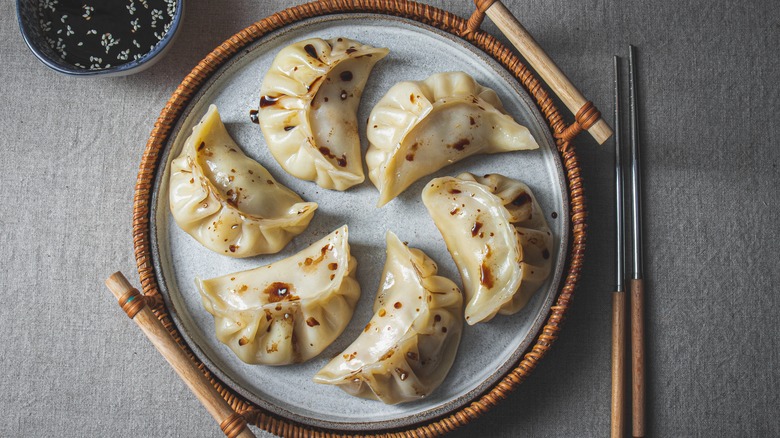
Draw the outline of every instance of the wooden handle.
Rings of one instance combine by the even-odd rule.
[[[502,32],[512,43],[529,63],[540,75],[572,113],[576,115],[587,102],[585,98],[550,58],[521,24],[500,1],[495,1],[485,12]],[[613,131],[603,118],[599,118],[593,125],[589,127],[588,131],[598,143],[602,144],[613,135]]]
[[[625,438],[625,408],[626,404],[625,395],[625,374],[626,338],[625,334],[626,310],[626,292],[613,292],[612,337],[612,393],[611,416],[611,438]]]
[[[630,283],[631,295],[631,333],[632,369],[632,433],[634,437],[645,437],[645,380],[644,357],[645,353],[644,348],[644,284],[642,279],[632,279]]]
[[[231,438],[249,438],[255,436],[248,427],[244,418],[235,412],[219,394],[199,369],[194,365],[186,354],[178,345],[149,307],[144,304],[143,296],[132,286],[121,272],[115,272],[104,283],[119,301],[121,307],[137,324],[152,343],[201,402],[214,419],[218,422],[225,435]]]

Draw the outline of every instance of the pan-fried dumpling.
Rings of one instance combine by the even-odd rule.
[[[481,86],[468,74],[461,72],[436,73],[422,82],[401,82],[392,87],[373,109],[369,118],[367,134],[370,145],[366,157],[370,179],[380,192],[378,206],[382,206],[397,196],[415,181],[442,168],[472,155],[484,153],[494,153],[538,148],[538,145],[526,127],[520,125],[507,115],[496,93],[491,89]]]
[[[363,89],[374,64],[388,54],[388,48],[376,48],[345,38],[325,40],[314,38],[295,43],[282,49],[274,60],[262,83],[259,113],[259,123],[269,148],[275,158],[287,172],[301,179],[314,181],[320,186],[327,189],[345,190],[364,181],[356,112],[358,108]]]
[[[281,365],[303,362],[317,355],[337,338],[348,324],[360,295],[360,286],[355,278],[357,262],[350,254],[347,226],[343,226],[306,249],[286,259],[261,267],[205,280],[197,280],[205,309],[214,316],[217,338],[232,349],[242,361],[252,364]]]
[[[171,212],[177,224],[207,248],[218,253],[234,257],[244,257],[278,252],[295,236],[305,230],[318,206],[313,202],[305,202],[294,192],[277,182],[263,166],[245,155],[228,133],[215,106],[211,106],[187,139],[179,156],[172,161],[169,196]]]
[[[548,278],[552,265],[552,236],[541,209],[530,189],[523,183],[497,174],[485,175],[484,179],[465,172],[456,178],[446,177],[433,179],[423,190],[422,199],[440,232],[460,272],[467,301],[465,312],[466,321],[471,325],[492,319],[496,313],[514,314],[526,305],[532,295]]]
[[[437,275],[437,265],[420,250],[408,248],[391,232],[387,232],[387,257],[381,285],[374,303],[374,315],[359,337],[341,354],[333,359],[315,375],[314,382],[337,385],[350,394],[391,404],[419,399],[431,393],[445,378],[455,358],[462,331],[462,296],[456,285],[451,280]]]

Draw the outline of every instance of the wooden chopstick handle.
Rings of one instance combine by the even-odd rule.
[[[521,54],[551,88],[572,113],[576,115],[584,108],[588,101],[557,66],[516,18],[500,1],[495,1],[484,11],[487,15],[518,50]],[[603,118],[600,118],[586,129],[600,145],[612,136],[613,131]]]
[[[626,404],[625,393],[625,383],[626,332],[626,292],[613,292],[612,335],[612,383],[611,418],[611,438],[625,438],[625,408]]]
[[[219,424],[225,435],[231,438],[245,438],[256,437],[249,428],[244,418],[233,410],[210,383],[201,371],[197,368],[146,304],[143,296],[132,286],[121,272],[116,272],[107,279],[105,284],[118,300],[120,305],[130,318],[134,320],[144,333],[213,417]]]
[[[645,437],[645,373],[644,362],[645,358],[644,337],[644,283],[642,279],[632,279],[630,282],[631,298],[631,322],[632,380],[632,433],[633,437]]]

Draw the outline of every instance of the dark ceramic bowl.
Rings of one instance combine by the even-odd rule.
[[[177,9],[168,31],[155,47],[155,48],[138,59],[122,64],[102,69],[92,70],[81,68],[64,61],[49,45],[46,41],[40,26],[38,7],[41,0],[17,0],[17,17],[22,35],[30,50],[47,66],[61,73],[76,76],[122,76],[137,73],[148,68],[161,59],[171,46],[173,41],[177,35],[182,23],[184,11],[184,0],[176,0]]]

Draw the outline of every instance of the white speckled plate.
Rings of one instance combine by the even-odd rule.
[[[448,34],[410,20],[370,14],[343,14],[310,19],[269,34],[227,62],[203,87],[185,109],[162,154],[163,170],[157,174],[152,210],[152,254],[160,290],[178,328],[198,357],[224,382],[252,402],[278,415],[306,425],[341,430],[377,430],[406,427],[442,416],[468,403],[491,387],[517,363],[540,329],[557,293],[567,251],[568,203],[563,170],[545,120],[514,78],[488,55]],[[497,317],[489,323],[465,327],[458,356],[445,382],[431,395],[419,401],[393,406],[349,396],[337,387],[313,384],[312,376],[330,359],[354,340],[371,316],[371,308],[380,280],[385,257],[385,231],[390,229],[411,246],[422,249],[439,264],[441,274],[461,284],[457,270],[420,198],[422,186],[433,177],[458,174],[465,171],[477,174],[498,173],[523,180],[531,187],[545,211],[555,239],[553,275],[519,314]],[[460,70],[471,74],[478,82],[496,90],[508,112],[529,129],[542,148],[534,151],[472,157],[419,181],[382,209],[375,208],[378,192],[368,180],[345,192],[324,190],[310,182],[298,180],[285,172],[269,153],[259,127],[249,121],[249,110],[257,107],[262,79],[279,49],[293,42],[312,37],[329,38],[341,36],[390,49],[390,54],[376,65],[362,99],[357,120],[366,120],[376,101],[397,81],[423,79],[436,72]],[[274,367],[245,364],[215,338],[213,317],[203,309],[194,277],[208,278],[271,263],[294,254],[345,223],[349,225],[352,253],[357,259],[362,294],[351,322],[343,334],[319,356],[301,365]],[[278,254],[235,260],[209,251],[176,226],[170,214],[167,195],[170,161],[178,155],[186,137],[211,103],[216,104],[230,133],[248,155],[259,161],[282,183],[300,194],[304,199],[320,203],[310,227]],[[361,132],[364,152],[367,145],[363,125]]]

